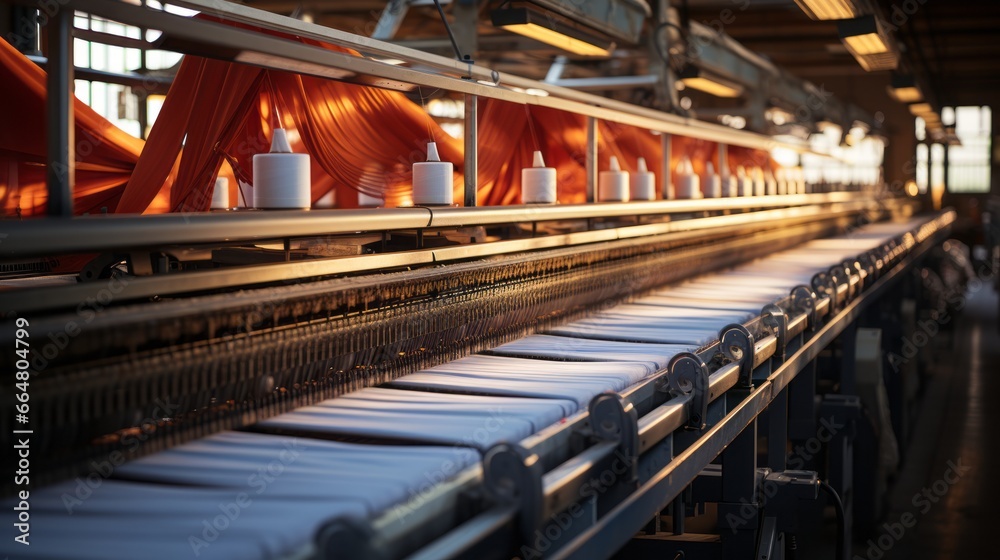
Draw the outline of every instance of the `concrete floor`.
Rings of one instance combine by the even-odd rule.
[[[853,559],[885,560],[989,559],[1000,557],[1000,399],[1000,338],[997,294],[989,284],[969,292],[965,309],[951,335],[943,334],[933,341],[933,359],[928,365],[931,376],[909,446],[908,458],[892,489],[889,512],[885,521],[867,542],[855,544]]]

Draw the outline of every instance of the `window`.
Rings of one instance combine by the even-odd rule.
[[[989,107],[958,107],[954,109],[954,119],[955,133],[962,145],[948,147],[948,188],[950,192],[963,193],[987,193],[990,189],[991,120],[991,111]],[[942,119],[947,125],[950,114],[942,111]]]
[[[956,193],[988,193],[990,188],[991,120],[992,116],[990,107],[967,106],[963,107],[944,107],[941,112],[941,120],[947,130],[953,130],[961,145],[932,144],[928,147],[929,140],[924,121],[919,117],[915,119],[915,135],[919,143],[916,152],[916,180],[919,192],[924,193],[931,187],[944,189],[947,172],[947,190]],[[948,166],[945,170],[945,149],[947,149]]]
[[[83,79],[76,79],[75,84],[75,93],[78,98],[121,129],[136,137],[145,137],[162,105],[163,96],[124,85]],[[181,55],[176,53],[105,44],[97,40],[87,40],[93,36],[85,35],[74,40],[74,62],[77,67],[103,71],[115,74],[128,74],[169,69],[180,61]],[[77,29],[137,40],[143,38],[143,32],[140,28],[126,25],[93,16],[83,12],[76,12],[74,24]],[[153,40],[160,34],[155,31],[146,31],[145,40]],[[166,6],[167,11],[188,15],[192,12]],[[146,1],[147,5],[156,8],[165,8],[156,2]],[[146,104],[145,111],[140,110],[142,102]]]

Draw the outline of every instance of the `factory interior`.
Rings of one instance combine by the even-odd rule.
[[[1000,2],[976,0],[1,0],[0,22],[0,337],[4,350],[0,430],[9,441],[1,491],[4,559],[306,560],[310,559],[935,560],[995,557],[1000,449],[988,431],[1000,418],[989,397],[1000,383],[1000,134]]]

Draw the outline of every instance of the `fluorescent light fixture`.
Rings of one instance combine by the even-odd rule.
[[[543,14],[528,8],[518,7],[494,10],[490,15],[493,25],[581,56],[602,57],[610,56],[615,47],[614,41],[594,35],[560,19],[554,14]]]
[[[719,97],[734,98],[740,96],[743,91],[743,86],[715,76],[710,76],[700,69],[692,65],[688,65],[680,73],[678,77],[686,86]]]
[[[890,85],[887,89],[889,95],[899,102],[904,103],[914,103],[923,100],[922,94],[912,75],[893,73],[891,80]]]
[[[840,37],[850,51],[855,55],[867,55],[883,53],[890,51],[887,37],[875,17],[871,15],[867,15],[837,22]]]
[[[332,67],[326,65],[308,62],[252,51],[241,51],[232,58],[235,62],[267,68],[328,78],[341,80],[357,76],[354,72]]]
[[[875,71],[895,69],[898,65],[899,57],[893,45],[891,36],[883,29],[874,16],[867,15],[851,19],[838,21],[838,32],[846,48],[866,71]]]
[[[930,104],[925,102],[916,103],[909,105],[909,110],[912,115],[919,116],[923,114],[929,113],[933,113],[933,109]]]
[[[854,0],[794,0],[799,6],[811,19],[818,20],[837,20],[854,18],[858,16],[860,12]]]
[[[893,70],[897,68],[899,63],[899,55],[894,52],[881,53],[877,54],[856,56],[856,60],[863,69],[868,72]]]

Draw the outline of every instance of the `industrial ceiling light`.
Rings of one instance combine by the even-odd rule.
[[[888,91],[889,95],[899,102],[904,103],[913,103],[921,101],[923,97],[912,75],[893,73]]]
[[[799,6],[811,19],[818,20],[836,20],[853,18],[858,16],[860,12],[854,0],[794,0]]]
[[[872,14],[851,19],[838,21],[838,28],[839,34],[846,48],[866,71],[894,70],[898,65],[899,57],[893,46],[891,37],[881,26],[876,18]]]
[[[868,15],[837,22],[840,37],[852,54],[859,55],[868,55],[889,52],[890,48],[886,37],[874,16]]]
[[[678,77],[685,86],[719,97],[734,98],[740,96],[743,91],[743,86],[716,76],[710,76],[698,67],[691,65],[687,65],[680,73]]]
[[[525,7],[517,7],[494,10],[490,15],[493,25],[581,56],[604,57],[610,56],[615,47],[614,42],[598,37],[561,20],[553,14],[543,14]]]
[[[909,110],[913,116],[919,116],[923,114],[933,113],[933,109],[930,103],[923,102],[921,103],[916,103],[909,105]]]

